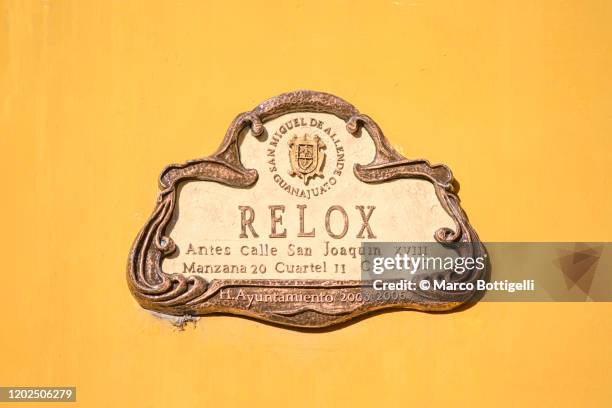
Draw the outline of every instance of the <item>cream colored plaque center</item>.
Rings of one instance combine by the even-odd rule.
[[[357,179],[353,172],[354,164],[369,164],[375,156],[375,144],[364,129],[359,137],[348,134],[345,122],[333,115],[299,112],[284,115],[265,123],[266,132],[257,138],[248,131],[243,134],[240,145],[240,158],[246,168],[258,170],[258,181],[251,188],[237,188],[206,181],[187,181],[180,185],[177,204],[168,233],[178,248],[174,255],[163,260],[162,268],[165,273],[198,275],[209,281],[213,279],[288,279],[359,280],[361,275],[361,245],[364,241],[381,242],[434,242],[434,232],[443,227],[454,228],[454,222],[441,205],[431,182],[418,179],[400,179],[378,184],[367,184]]]

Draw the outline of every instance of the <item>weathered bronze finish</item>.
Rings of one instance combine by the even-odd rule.
[[[410,293],[410,297],[401,301],[382,300],[345,303],[334,303],[316,307],[304,302],[288,309],[270,308],[264,303],[258,303],[249,308],[240,307],[220,297],[221,291],[242,289],[250,293],[269,294],[290,290],[292,294],[325,293],[339,295],[372,291],[363,281],[313,280],[214,280],[207,282],[203,277],[164,273],[161,267],[162,259],[175,252],[175,244],[166,232],[177,200],[177,187],[179,183],[188,180],[214,181],[231,187],[244,188],[254,185],[258,179],[258,171],[246,169],[240,161],[238,139],[240,132],[248,128],[257,136],[263,134],[265,122],[285,114],[295,112],[309,112],[333,114],[345,121],[348,132],[356,136],[364,127],[372,138],[376,149],[374,160],[366,165],[355,164],[353,171],[356,178],[365,183],[379,183],[400,178],[422,178],[432,183],[440,203],[455,223],[455,229],[441,228],[435,232],[435,240],[442,244],[457,242],[469,243],[470,254],[463,255],[475,257],[484,255],[484,249],[459,204],[459,200],[453,189],[453,175],[446,165],[431,165],[425,160],[408,160],[397,152],[387,141],[378,125],[370,118],[342,99],[326,93],[304,90],[279,95],[264,102],[251,111],[239,114],[231,124],[219,149],[212,156],[169,166],[162,171],[159,181],[160,191],[155,209],[136,239],[128,256],[127,277],[130,290],[142,307],[153,311],[176,316],[226,313],[247,316],[282,325],[307,328],[325,327],[343,322],[368,312],[389,308],[402,308],[426,311],[441,311],[453,309],[473,299],[476,292],[416,291]],[[465,282],[475,282],[484,272],[473,269],[458,277],[447,276],[447,280],[459,279]],[[316,170],[308,169],[308,177],[314,177]]]

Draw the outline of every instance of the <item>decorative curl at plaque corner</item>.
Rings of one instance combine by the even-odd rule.
[[[376,151],[373,161],[367,165],[355,164],[354,175],[364,183],[379,183],[402,178],[420,178],[430,181],[442,206],[454,221],[455,229],[441,228],[435,232],[434,240],[445,245],[463,243],[458,248],[461,256],[485,256],[485,249],[460,206],[458,198],[453,189],[453,175],[446,165],[432,165],[424,159],[408,160],[391,146],[376,123],[368,116],[360,113],[353,105],[331,94],[306,90],[301,90],[280,95],[267,100],[251,111],[239,114],[230,125],[219,149],[211,156],[168,166],[162,171],[159,181],[160,190],[155,209],[136,238],[129,255],[127,270],[127,278],[130,290],[142,307],[157,312],[176,316],[224,313],[246,316],[281,325],[306,328],[319,328],[338,324],[372,311],[390,308],[400,308],[427,311],[447,311],[478,299],[479,292],[416,291],[400,301],[384,300],[355,302],[351,304],[314,305],[309,303],[295,304],[284,310],[270,310],[263,308],[248,309],[223,302],[218,296],[221,289],[233,287],[248,288],[263,293],[289,288],[306,293],[315,289],[338,293],[349,291],[373,291],[372,287],[361,281],[311,280],[214,280],[207,282],[203,277],[164,273],[161,267],[163,258],[172,254],[176,248],[175,244],[165,232],[176,205],[178,184],[191,180],[214,181],[231,187],[246,188],[257,182],[258,174],[255,169],[246,169],[240,160],[238,143],[240,132],[249,128],[254,136],[261,136],[264,131],[264,122],[288,113],[299,112],[311,112],[332,114],[344,120],[349,134],[358,135],[363,127],[375,143]],[[484,270],[471,269],[460,275],[450,272],[443,275],[429,276],[428,280],[443,278],[455,282],[471,282],[488,278],[488,268]]]

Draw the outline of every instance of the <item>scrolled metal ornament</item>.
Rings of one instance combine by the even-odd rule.
[[[271,308],[266,302],[253,303],[246,307],[229,301],[221,295],[228,290],[245,290],[262,298],[277,297],[289,293],[307,295],[318,293],[331,296],[362,295],[372,294],[373,288],[360,280],[309,279],[206,279],[202,276],[163,272],[162,267],[163,260],[177,252],[177,245],[167,231],[176,209],[180,184],[192,181],[217,182],[232,189],[249,189],[257,183],[260,175],[256,169],[246,169],[241,160],[239,141],[240,135],[246,131],[258,138],[266,133],[265,123],[290,113],[303,112],[330,114],[343,120],[349,135],[359,136],[364,129],[374,142],[375,152],[373,160],[366,164],[355,163],[352,173],[356,179],[365,184],[389,183],[399,179],[422,179],[432,184],[440,204],[454,223],[454,227],[441,227],[435,231],[432,238],[443,246],[461,242],[462,256],[485,256],[485,249],[460,206],[459,200],[453,188],[453,174],[446,165],[431,165],[426,159],[409,160],[396,151],[388,142],[379,126],[368,116],[360,113],[354,106],[336,96],[320,92],[304,90],[282,94],[267,100],[248,112],[239,114],[230,125],[218,150],[211,156],[167,166],[159,177],[159,194],[155,208],[136,238],[129,253],[127,269],[127,282],[134,297],[145,309],[176,316],[199,316],[214,313],[224,313],[245,316],[284,326],[307,328],[320,328],[338,324],[373,311],[391,308],[401,308],[428,311],[451,310],[474,300],[478,294],[474,289],[462,292],[440,290],[434,291],[416,290],[400,301],[373,298],[369,301],[353,302],[287,302]],[[450,281],[472,282],[486,278],[487,271],[473,268],[460,275],[448,273],[444,278]],[[314,138],[303,142],[313,144],[316,149],[322,148]],[[307,176],[315,177],[318,167]]]

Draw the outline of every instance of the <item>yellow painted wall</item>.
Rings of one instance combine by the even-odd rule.
[[[612,406],[612,304],[481,304],[456,314],[388,313],[330,333],[301,333],[238,318],[208,317],[180,332],[140,308],[129,294],[125,279],[126,256],[135,235],[154,206],[158,175],[163,166],[214,152],[233,116],[280,92],[304,88],[326,91],[343,97],[374,118],[403,154],[449,164],[460,182],[463,205],[484,241],[611,240],[612,102],[612,1],[313,1],[291,2],[17,0],[0,2],[0,137],[2,270],[0,284],[3,326],[0,336],[0,385],[77,385],[79,406],[305,406],[428,406],[454,402],[481,406]]]

